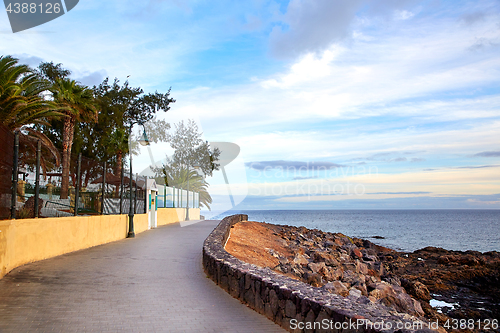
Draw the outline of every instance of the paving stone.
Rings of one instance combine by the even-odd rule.
[[[276,324],[242,304],[212,282],[203,271],[201,259],[203,242],[219,221],[205,221],[184,227],[177,223],[138,234],[135,239],[127,239],[37,262],[18,267],[0,280],[0,332],[224,332],[286,332]]]

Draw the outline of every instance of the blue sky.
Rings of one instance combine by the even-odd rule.
[[[163,118],[174,123],[182,119],[196,119],[208,140],[234,142],[241,147],[239,158],[227,168],[232,194],[238,197],[238,209],[291,209],[500,208],[500,0],[471,1],[353,0],[307,0],[201,1],[162,0],[140,1],[118,0],[103,1],[82,0],[72,11],[55,20],[24,32],[12,34],[6,13],[0,10],[0,54],[10,54],[35,67],[41,60],[59,62],[74,72],[73,77],[88,85],[98,84],[106,76],[123,80],[130,74],[130,84],[143,87],[147,92],[172,90],[172,95],[177,101]],[[219,177],[211,179],[215,210],[227,207],[227,187]],[[163,146],[154,147],[156,156],[163,154]],[[146,155],[136,163],[147,165]]]

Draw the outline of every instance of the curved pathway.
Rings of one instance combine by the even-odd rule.
[[[0,332],[232,332],[285,332],[280,327],[233,298],[207,278],[202,269],[201,256],[203,242],[219,221],[204,221],[183,227],[178,223],[138,234],[135,239],[127,239],[33,263],[17,268],[0,280]]]

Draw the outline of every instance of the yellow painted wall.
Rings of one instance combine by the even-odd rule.
[[[125,238],[127,233],[128,220],[126,215],[102,215],[97,216],[65,217],[52,218],[26,219],[0,221],[0,278],[14,268],[29,262],[40,260],[114,241]]]
[[[128,230],[128,215],[109,215],[31,219],[9,220],[0,220],[0,278],[16,267],[31,262],[45,259],[71,252],[107,243],[126,238]],[[175,208],[163,208],[158,210],[158,226],[174,223],[185,219],[185,209]],[[148,218],[146,214],[135,214],[134,219],[134,230],[136,234],[148,230]],[[199,219],[200,209],[190,209],[190,219]]]
[[[185,220],[186,212],[186,208],[158,208],[157,215],[157,225],[159,226],[174,223]],[[190,220],[200,220],[200,208],[190,208],[189,211]]]
[[[138,214],[134,215],[134,232],[137,234],[145,231],[148,230],[148,218],[147,214]]]
[[[185,216],[185,209],[183,208],[158,208],[157,213],[157,225],[160,226],[178,222],[184,220]]]
[[[200,218],[200,209],[198,208],[190,208],[189,210],[189,214],[190,220],[199,220]]]

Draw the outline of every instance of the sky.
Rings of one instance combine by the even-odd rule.
[[[12,33],[6,12],[0,9],[0,55],[11,55],[34,67],[44,60],[59,63],[73,72],[72,77],[89,86],[98,84],[106,77],[115,78],[143,88],[147,92],[165,92],[171,87],[171,96],[177,100],[169,111],[158,116],[174,124],[182,120],[195,119],[209,142],[233,142],[241,148],[238,157],[224,167],[229,185],[225,183],[221,170],[208,180],[214,200],[213,209],[224,210],[232,207],[231,194],[238,209],[500,209],[500,1],[326,0],[277,0],[219,1],[190,0],[108,1],[81,0],[70,12],[45,24],[22,32]],[[142,169],[148,167],[149,155],[145,153],[133,161]],[[164,144],[152,148],[156,160],[169,151]]]

